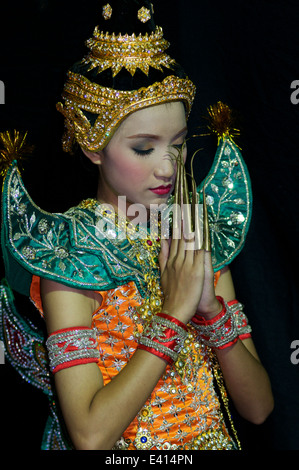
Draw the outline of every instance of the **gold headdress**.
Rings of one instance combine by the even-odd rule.
[[[188,116],[195,96],[195,86],[186,76],[178,64],[165,51],[170,44],[164,39],[162,28],[154,25],[152,4],[145,0],[131,2],[114,0],[102,6],[102,25],[95,28],[93,36],[86,44],[90,50],[89,54],[69,71],[63,94],[64,103],[58,103],[57,108],[65,117],[66,131],[63,140],[63,149],[70,152],[76,140],[83,150],[97,151],[105,147],[124,118],[138,109],[172,101],[184,101],[187,116]],[[110,31],[103,31],[107,24]]]

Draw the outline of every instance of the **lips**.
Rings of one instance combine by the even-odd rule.
[[[164,185],[154,188],[150,188],[150,190],[156,194],[160,195],[164,195],[169,193],[171,191],[172,185],[170,184],[166,186],[162,186]]]

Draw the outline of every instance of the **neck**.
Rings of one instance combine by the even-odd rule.
[[[127,199],[126,196],[122,196],[112,191],[111,197],[107,198],[103,193],[102,188],[99,187],[97,193],[97,199],[102,205],[106,205],[108,209],[113,210],[115,213],[129,221],[135,223],[135,224],[140,223],[146,224],[150,217],[150,209],[149,209],[142,205],[137,203],[134,203]]]

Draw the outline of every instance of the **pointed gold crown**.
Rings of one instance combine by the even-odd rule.
[[[178,77],[175,71],[178,65],[165,51],[170,45],[163,37],[163,31],[161,27],[155,26],[147,32],[138,34],[118,34],[100,31],[99,26],[95,28],[93,37],[86,42],[90,51],[85,58],[81,61],[78,74],[78,67],[69,71],[62,96],[64,103],[58,102],[57,109],[64,115],[66,129],[63,139],[63,150],[71,151],[75,140],[84,150],[97,151],[105,147],[122,121],[131,113],[142,108],[173,101],[184,101],[186,114],[188,118],[195,95],[195,86],[187,77],[183,78]],[[125,87],[119,86],[119,77],[126,73],[134,77],[137,71],[143,73],[145,86],[134,87],[128,88],[128,80]],[[150,8],[141,7],[137,14],[139,22],[145,23],[152,20],[152,4]],[[105,20],[110,19],[112,15],[112,8],[109,3],[103,7],[102,15]],[[112,73],[111,87],[101,84],[102,73]],[[160,72],[161,80],[150,83],[150,73],[152,69]]]
[[[88,70],[98,68],[98,73],[110,68],[114,77],[122,68],[126,68],[133,76],[138,68],[147,75],[150,67],[163,71],[162,66],[170,68],[176,61],[164,52],[169,47],[169,43],[163,38],[163,31],[161,27],[157,26],[154,32],[149,35],[148,34],[135,36],[135,34],[130,35],[114,34],[105,33],[96,27],[94,31],[93,37],[86,42],[91,51],[82,62],[90,66]]]

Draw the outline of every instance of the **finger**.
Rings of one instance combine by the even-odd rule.
[[[193,209],[188,206],[184,206],[184,235],[186,243],[184,248],[187,250],[198,250],[202,249],[202,242],[203,238],[200,217],[200,205],[196,202],[194,205],[194,211]],[[191,211],[193,210],[193,218]]]
[[[189,249],[187,244],[186,257],[185,255],[186,262],[190,262],[196,269],[204,270],[205,262],[205,251],[201,249],[197,249],[195,246],[196,241],[194,241],[192,246],[190,245],[189,244]]]
[[[195,242],[196,242],[195,238],[195,234],[192,232],[190,233],[184,234],[184,243],[185,257],[186,261],[192,261],[193,264],[193,262],[195,251]]]
[[[158,259],[159,261],[160,268],[161,272],[162,275],[164,271],[168,260],[169,254],[169,247],[168,240],[162,239],[161,242],[161,247]]]
[[[179,253],[181,253],[181,248],[180,248],[182,241],[182,236],[183,230],[182,219],[178,219],[178,214],[176,214],[177,219],[176,220],[176,226],[174,230],[173,236],[171,240],[170,250],[169,255],[169,261],[172,261],[177,258]],[[179,210],[180,214],[181,216],[181,212]]]

